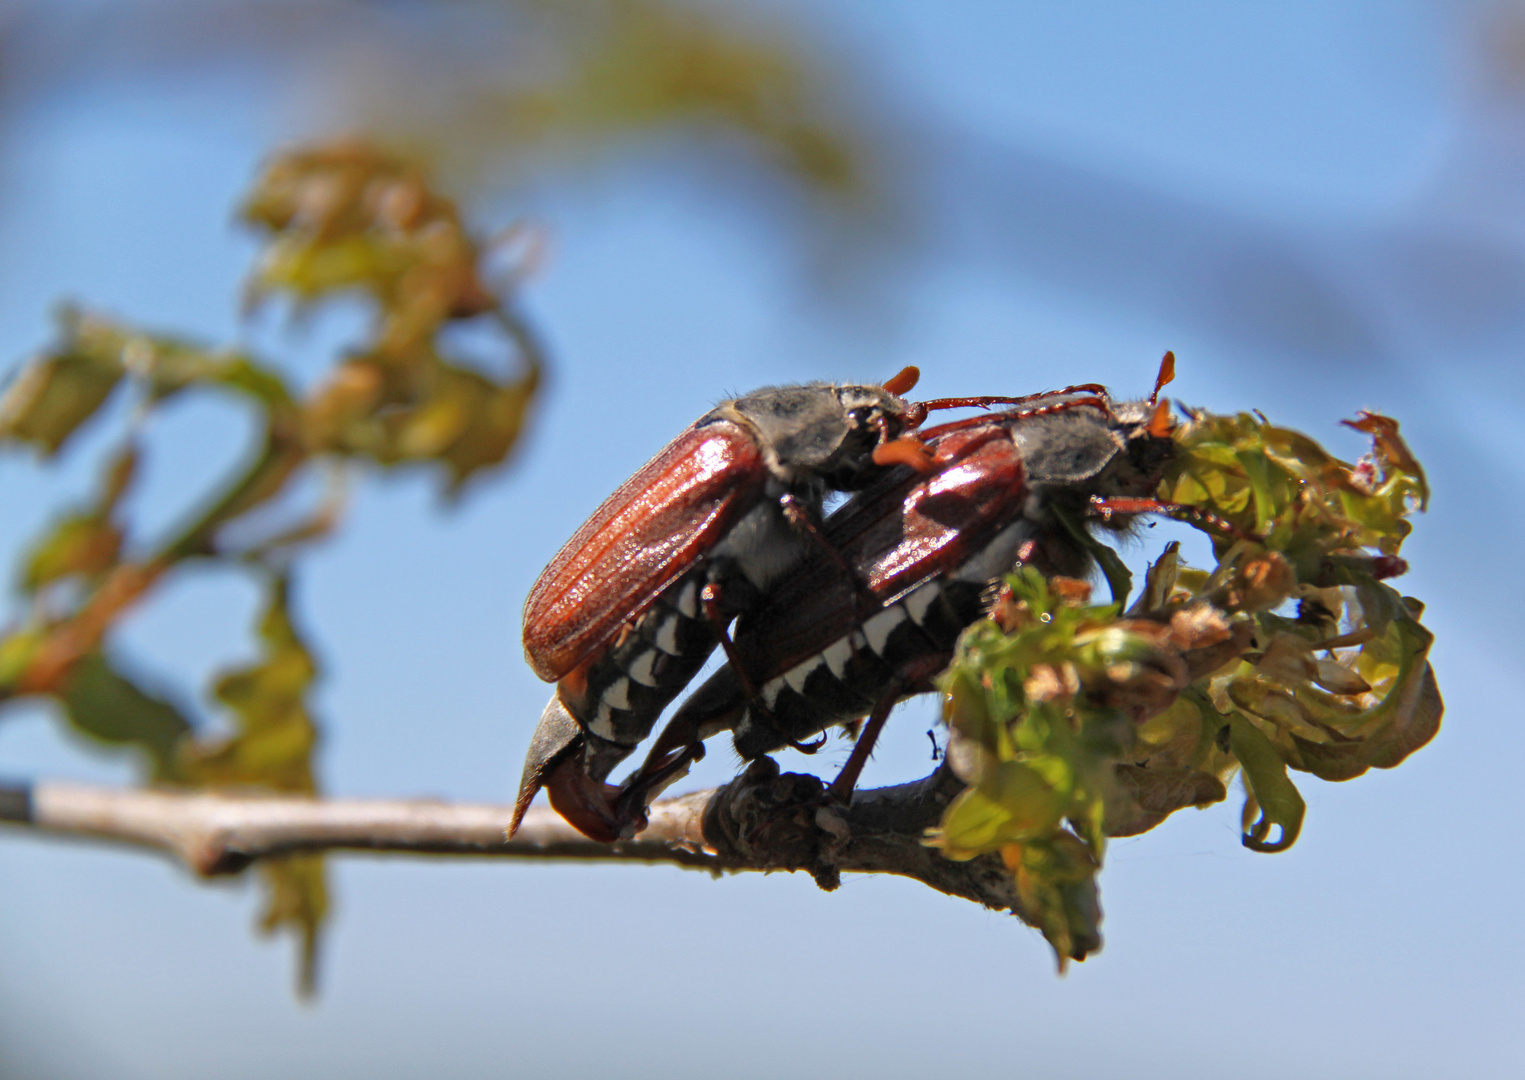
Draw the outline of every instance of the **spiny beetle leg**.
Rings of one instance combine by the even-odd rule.
[[[758,700],[755,687],[728,631],[729,618],[722,605],[723,591],[720,584],[712,582],[704,586],[700,594],[702,608],[713,629],[747,699],[754,702]]]
[[[952,422],[919,433],[922,438],[930,440],[959,431],[999,422],[1020,420],[1059,413],[1083,407],[1097,408],[1108,416],[1112,415],[1110,402],[1105,396],[1089,395],[1081,397],[1070,398],[1049,404],[1031,408],[1020,408],[998,413],[981,415]],[[1058,396],[1062,391],[1051,396]]]
[[[863,726],[849,758],[828,790],[829,797],[840,804],[849,803],[861,773],[867,762],[890,713],[903,694],[909,691],[929,690],[933,688],[932,679],[946,667],[952,656],[948,653],[939,652],[922,656],[908,664],[890,680]]]
[[[813,520],[809,509],[794,496],[786,493],[778,498],[789,524],[805,534],[836,567],[842,576],[852,583],[852,592],[857,593],[859,604],[867,610],[879,609],[878,597],[859,573]],[[737,673],[742,674],[739,667]]]
[[[842,804],[849,803],[859,777],[871,754],[878,737],[890,713],[900,697],[901,683],[897,678],[891,682],[873,708],[846,763],[828,789],[828,795],[832,800]]]
[[[838,548],[827,538],[806,507],[793,494],[785,493],[778,498],[786,518],[792,526],[804,533],[838,569],[845,579],[851,582],[860,603],[871,609],[879,607],[879,601],[870,588]],[[737,665],[737,675],[743,677],[745,672]]]
[[[969,407],[986,408],[996,405],[1018,406],[1044,399],[1082,393],[1106,398],[1109,393],[1104,385],[1091,383],[1075,385],[1056,390],[1018,397],[990,396],[977,396],[954,398],[935,399],[918,403],[929,411]]]
[[[1263,538],[1243,530],[1215,514],[1197,506],[1166,502],[1149,498],[1113,497],[1092,496],[1090,506],[1091,512],[1109,521],[1114,514],[1128,515],[1146,513],[1159,513],[1177,520],[1201,524],[1221,532],[1234,539],[1260,542]]]

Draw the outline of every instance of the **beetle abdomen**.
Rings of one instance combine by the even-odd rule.
[[[892,604],[870,616],[848,634],[759,687],[762,709],[749,703],[736,725],[734,739],[737,752],[747,760],[804,740],[837,725],[864,717],[902,672],[923,663],[931,655],[951,655],[960,633],[984,614],[984,595],[990,583],[1015,566],[1023,546],[1041,530],[1036,523],[1022,518],[1004,529],[952,573],[925,582]],[[925,691],[926,687],[907,685],[903,696]]]
[[[717,616],[723,622],[751,606],[776,579],[794,569],[808,554],[810,540],[787,523],[778,500],[780,493],[770,483],[767,497],[745,515],[705,559],[664,590],[612,645],[561,686],[562,699],[571,714],[596,736],[631,747],[648,735],[658,716],[700,669],[718,644],[717,626],[703,608],[703,591],[707,585],[717,587]]]

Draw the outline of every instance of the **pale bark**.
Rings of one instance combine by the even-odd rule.
[[[916,783],[858,792],[848,807],[830,803],[817,777],[780,773],[770,759],[761,759],[726,786],[659,801],[651,809],[649,826],[632,840],[609,845],[584,838],[547,807],[533,807],[513,840],[504,837],[511,807],[417,799],[320,799],[248,793],[115,788],[45,780],[28,786],[0,786],[0,822],[48,833],[137,846],[167,853],[201,876],[237,873],[258,859],[299,852],[338,851],[674,864],[713,872],[805,870],[825,889],[835,889],[843,872],[888,873],[914,878],[940,891],[1022,915],[1010,875],[994,856],[956,863],[923,843],[924,830],[935,823],[960,784],[945,768]]]

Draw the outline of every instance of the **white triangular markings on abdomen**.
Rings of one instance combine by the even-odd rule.
[[[898,605],[878,613],[863,623],[862,631],[870,647],[876,655],[882,656],[890,634],[899,625],[907,618],[906,614]]]

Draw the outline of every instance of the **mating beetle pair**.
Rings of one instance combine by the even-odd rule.
[[[868,715],[869,723],[833,790],[848,795],[890,708],[903,696],[924,691],[947,661],[959,632],[980,616],[988,584],[1023,561],[1050,573],[1083,574],[1090,562],[1078,531],[1094,500],[1116,497],[1119,515],[1145,510],[1171,446],[1168,410],[1155,399],[1170,375],[1169,357],[1148,403],[1113,408],[1100,386],[1088,385],[1028,398],[966,398],[907,405],[898,397],[914,384],[914,368],[881,387],[808,386],[767,390],[724,404],[690,428],[612,496],[554,559],[526,602],[526,652],[539,674],[559,681],[531,745],[514,824],[542,784],[561,815],[596,839],[615,840],[641,827],[647,800],[701,755],[704,737],[731,728],[743,757],[758,756]],[[730,662],[680,708],[641,769],[620,789],[603,782],[720,643]],[[915,434],[930,409],[995,403],[1020,407]],[[827,489],[860,491],[821,526],[816,522]],[[739,614],[734,645],[725,627]]]

